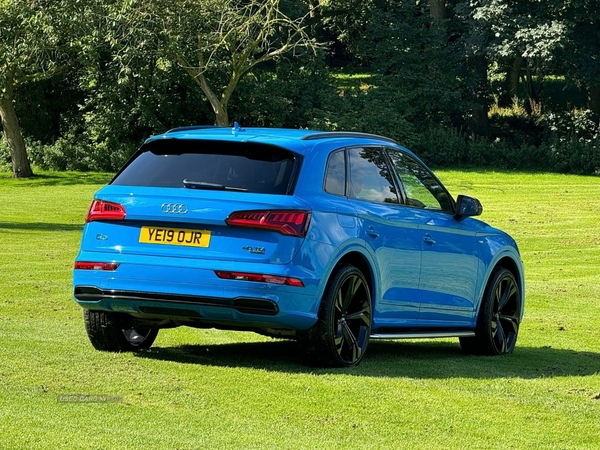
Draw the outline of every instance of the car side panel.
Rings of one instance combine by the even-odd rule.
[[[455,326],[465,326],[472,322],[475,312],[476,295],[478,284],[479,258],[477,229],[473,227],[473,220],[458,221],[451,215],[440,212],[416,209],[415,214],[418,218],[421,234],[422,260],[419,286],[421,305],[419,317],[419,326],[443,326],[450,322]]]
[[[420,301],[418,297],[419,274],[421,261],[420,233],[416,219],[411,209],[398,205],[379,204],[356,200],[350,202],[357,211],[360,238],[369,252],[373,254],[380,273],[379,286],[381,296],[375,307],[374,314],[381,323],[388,323],[392,326],[404,326],[416,325],[418,317]]]

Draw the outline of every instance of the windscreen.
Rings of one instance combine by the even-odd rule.
[[[278,147],[253,143],[166,139],[148,143],[141,148],[115,178],[111,184],[116,185],[202,189],[227,190],[242,192],[275,194],[280,195],[289,194],[291,189],[291,176],[296,156],[291,152]]]

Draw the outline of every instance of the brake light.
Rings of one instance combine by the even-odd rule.
[[[220,271],[215,271],[215,274],[220,278],[234,280],[258,282],[263,282],[282,285],[286,285],[298,287],[305,287],[302,281],[296,278],[278,276],[238,272]]]
[[[77,261],[74,265],[74,269],[81,270],[96,270],[113,271],[118,268],[120,264],[118,263],[93,262],[83,262]]]
[[[273,230],[282,234],[299,237],[305,237],[310,221],[311,213],[307,211],[279,211],[240,211],[232,213],[226,220],[226,223],[231,226],[235,226],[253,228]]]
[[[126,213],[125,208],[121,204],[103,201],[101,200],[94,200],[90,207],[85,221],[86,223],[99,220],[124,220]]]

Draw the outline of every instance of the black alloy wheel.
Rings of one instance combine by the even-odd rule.
[[[142,328],[131,328],[129,329],[123,329],[121,330],[128,344],[135,349],[139,349],[148,348],[153,342],[156,337],[158,330],[150,328],[140,329]]]
[[[307,332],[299,335],[299,340],[304,344],[305,350],[311,362],[317,365],[345,367],[354,366],[360,363],[365,354],[368,345],[371,328],[372,308],[370,289],[364,276],[359,269],[350,265],[346,265],[339,268],[329,283],[322,301],[317,324]]]
[[[461,348],[466,352],[488,355],[499,355],[512,353],[515,347],[518,335],[521,313],[521,299],[519,286],[512,272],[504,268],[499,268],[492,274],[485,291],[481,307],[476,330],[476,336],[472,338],[460,338]]]
[[[156,328],[131,328],[127,326],[128,316],[123,314],[98,311],[84,310],[84,318],[86,331],[91,342],[95,349],[103,351],[118,352],[138,351],[150,348],[157,336],[159,330]]]

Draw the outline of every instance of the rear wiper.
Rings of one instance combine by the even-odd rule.
[[[194,189],[219,190],[232,191],[247,192],[249,189],[227,186],[220,184],[199,181],[195,181],[184,179],[183,184],[185,188]]]

